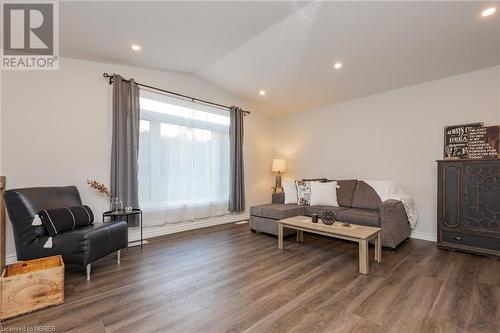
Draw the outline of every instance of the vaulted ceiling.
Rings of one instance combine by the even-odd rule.
[[[498,1],[410,2],[298,2],[294,1],[262,2],[241,1],[229,2],[146,2],[142,1],[76,2],[60,2],[60,55],[99,61],[106,61],[165,70],[185,72],[201,76],[236,95],[250,100],[263,111],[273,115],[302,111],[380,92],[493,66],[500,64],[500,12],[486,18],[479,15],[483,9],[490,6],[500,7]],[[135,52],[129,48],[134,43],[141,45],[141,52]],[[341,69],[332,68],[337,61],[343,64]],[[266,96],[259,95],[260,90],[266,90]]]

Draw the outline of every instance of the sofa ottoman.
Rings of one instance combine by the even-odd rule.
[[[279,220],[300,215],[304,215],[304,207],[293,204],[264,204],[250,207],[250,215],[249,226],[252,231],[258,231],[278,236],[278,225],[277,223]],[[295,234],[295,231],[291,229],[284,229],[284,236]]]

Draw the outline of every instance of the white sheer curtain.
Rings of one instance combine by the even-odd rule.
[[[139,153],[139,196],[140,206],[144,212],[144,226],[169,224],[226,214],[228,213],[229,183],[229,115],[227,111],[185,101],[148,91],[142,90],[140,99],[141,113]]]

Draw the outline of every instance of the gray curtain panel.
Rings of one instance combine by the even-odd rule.
[[[131,78],[129,81],[125,80],[120,76],[115,74],[113,78],[112,124],[111,182],[111,187],[112,197],[118,197],[122,200],[124,207],[130,206],[134,208],[139,208],[138,191],[138,163],[139,141],[140,108],[139,101],[140,94],[138,85]],[[130,217],[129,221],[131,225],[137,225],[138,219]]]
[[[230,128],[229,132],[230,136],[230,186],[229,209],[230,212],[241,212],[245,210],[245,196],[244,173],[243,148],[244,134],[244,114],[242,109],[233,106],[230,110]]]

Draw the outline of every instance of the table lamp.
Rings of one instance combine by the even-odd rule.
[[[286,172],[286,161],[283,159],[273,159],[272,166],[272,170],[273,172],[277,172],[275,183],[274,192],[281,192],[284,190],[282,189],[281,172]]]

